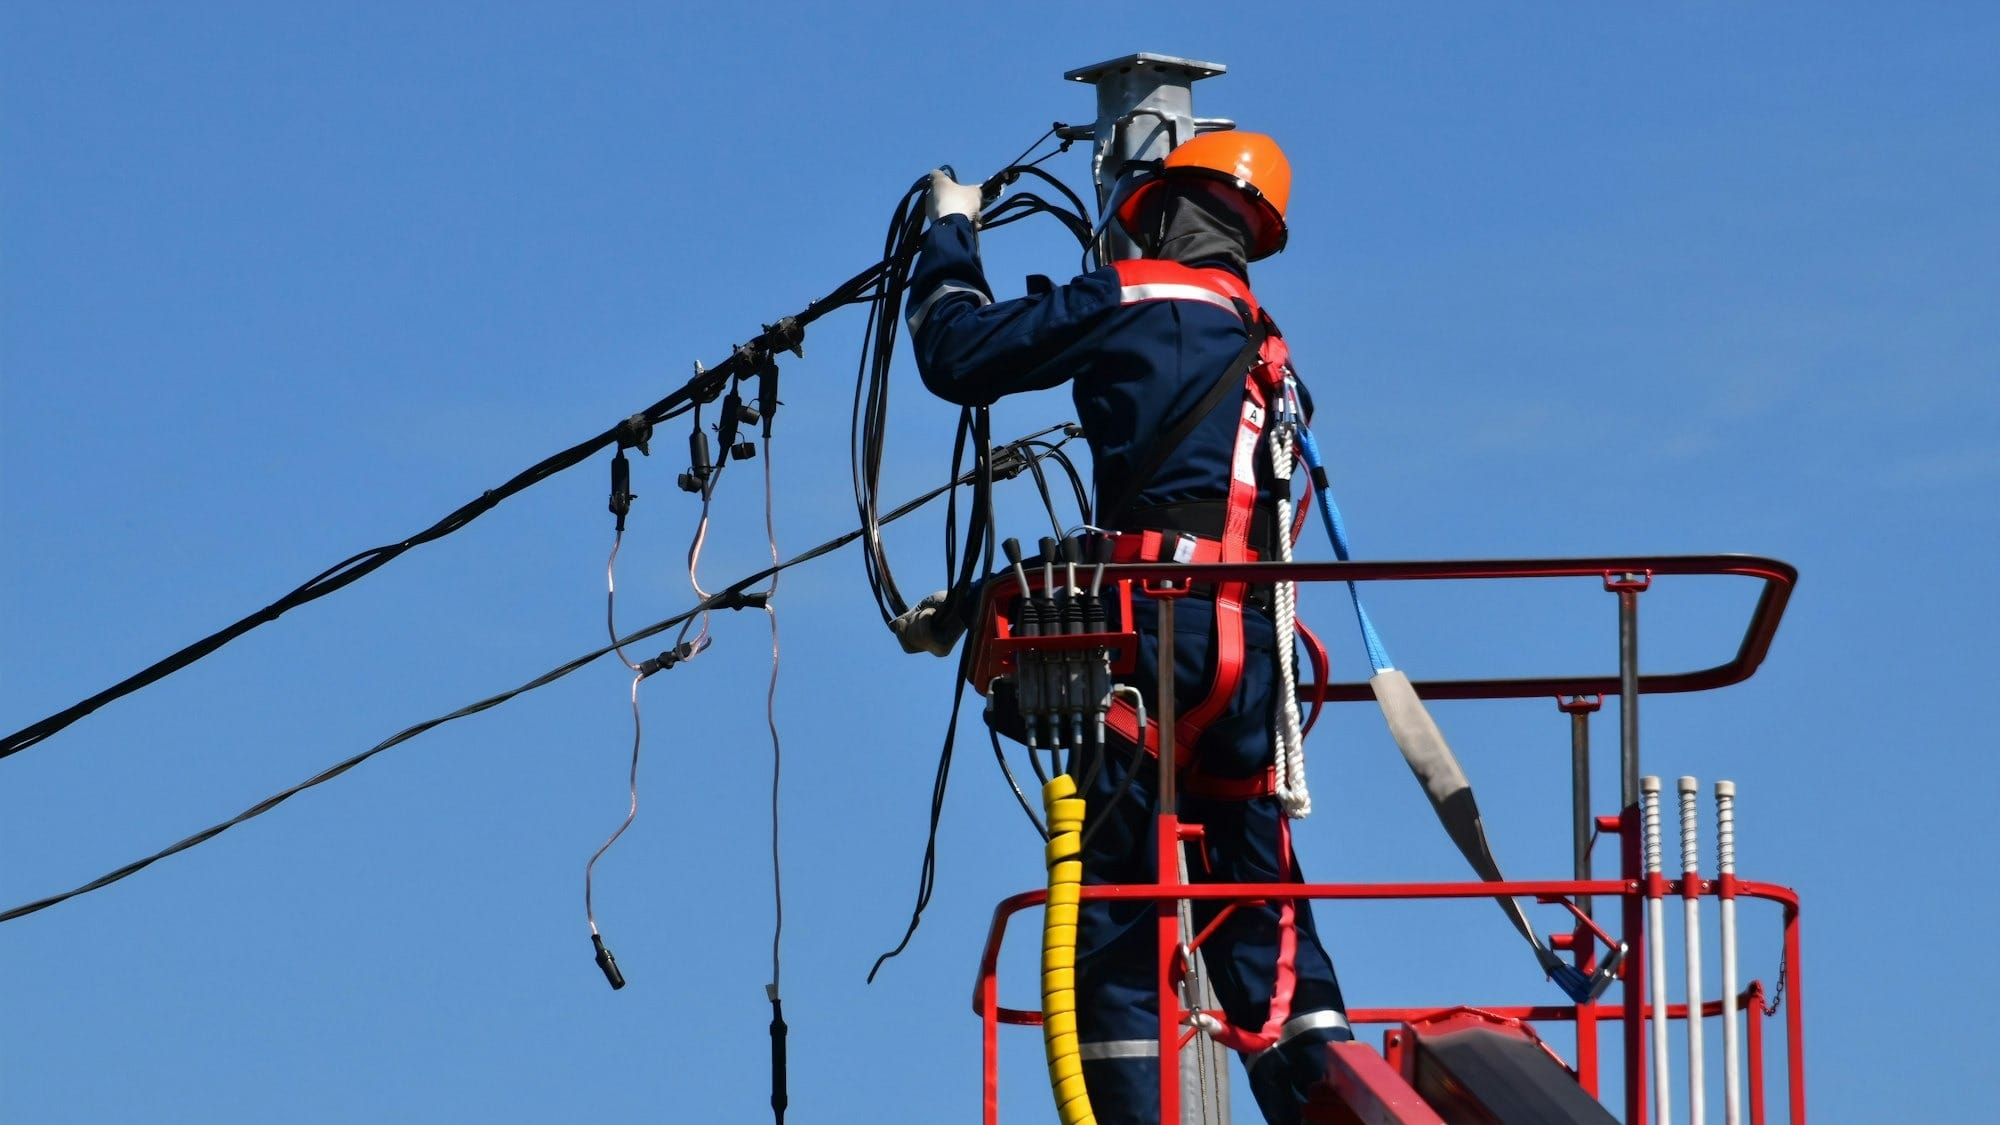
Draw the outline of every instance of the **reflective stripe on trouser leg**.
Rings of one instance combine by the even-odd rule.
[[[1301,1120],[1302,1108],[1314,1088],[1324,1080],[1327,1066],[1326,1043],[1354,1039],[1346,1018],[1340,1011],[1325,1009],[1297,1015],[1283,1026],[1276,1045],[1245,1059],[1251,1090],[1267,1122],[1277,1125],[1293,1125]]]
[[[1158,1042],[1152,1038],[1079,1043],[1078,1056],[1085,1061],[1142,1058],[1156,1058],[1158,1053]]]
[[[1309,1032],[1325,1031],[1329,1034],[1318,1037],[1317,1042],[1351,1041],[1353,1037],[1348,1021],[1343,1013],[1333,1010],[1322,1010],[1296,1016],[1284,1024],[1274,1045],[1249,1057],[1246,1064],[1253,1069],[1273,1054]]]

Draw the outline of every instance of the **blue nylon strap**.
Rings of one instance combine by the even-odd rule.
[[[1288,389],[1287,400],[1293,409],[1299,446],[1315,475],[1320,512],[1337,558],[1341,561],[1351,561],[1345,527],[1329,487],[1325,487],[1326,473],[1317,443],[1297,413],[1295,396]],[[1376,673],[1392,670],[1394,666],[1362,603],[1355,583],[1347,582],[1371,665]]]

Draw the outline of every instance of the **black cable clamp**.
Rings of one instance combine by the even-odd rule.
[[[653,433],[653,426],[644,413],[631,415],[614,429],[619,449],[637,448],[642,455],[650,457],[649,442]]]
[[[763,335],[759,338],[768,354],[787,350],[798,358],[803,359],[804,327],[796,316],[786,316],[771,324],[763,325]]]
[[[641,678],[648,677],[658,672],[666,670],[694,656],[708,646],[705,638],[699,641],[686,641],[641,663],[638,669]]]
[[[714,596],[708,604],[708,608],[719,610],[763,609],[768,607],[771,595],[769,591],[755,591],[725,590]]]

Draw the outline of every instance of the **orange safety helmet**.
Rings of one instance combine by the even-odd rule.
[[[1115,216],[1128,233],[1136,233],[1139,216],[1147,200],[1161,186],[1177,181],[1204,180],[1230,185],[1238,191],[1261,221],[1253,222],[1249,259],[1254,261],[1283,250],[1287,240],[1285,214],[1291,181],[1290,164],[1277,143],[1265,134],[1224,130],[1199,135],[1173,149],[1158,173],[1142,181],[1116,207]]]

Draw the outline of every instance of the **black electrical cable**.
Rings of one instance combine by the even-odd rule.
[[[974,645],[962,645],[955,681],[956,688],[944,743],[934,778],[929,814],[929,828],[920,871],[919,886],[912,914],[904,934],[895,947],[878,956],[866,979],[871,984],[885,962],[897,956],[908,946],[920,924],[921,917],[928,905],[935,887],[937,832],[947,788],[959,718]]]
[[[147,857],[131,862],[71,890],[0,911],[0,924],[20,918],[120,881],[160,861],[211,839],[230,828],[268,812],[291,797],[340,776],[378,754],[448,722],[482,712],[569,675],[621,647],[677,627],[706,611],[756,604],[745,595],[749,588],[791,567],[816,559],[862,537],[858,528],[731,584],[682,614],[659,621],[558,666],[514,688],[405,729],[367,749],[253,805],[233,817],[203,829]],[[971,482],[971,473],[920,495],[883,516],[883,524],[900,519],[949,491]],[[1009,479],[1024,469],[1026,459],[1050,455],[1025,452],[1028,442],[1066,429],[1056,425],[1002,448],[1014,456],[1002,466]]]
[[[645,446],[652,426],[718,394],[729,379],[752,373],[776,351],[796,349],[806,326],[833,309],[875,299],[868,294],[890,271],[891,262],[882,261],[863,270],[796,315],[781,319],[714,367],[702,371],[676,391],[610,429],[540,461],[449,513],[431,526],[403,540],[359,552],[317,574],[275,602],[187,646],[82,701],[0,739],[0,759],[40,742],[108,703],[147,686],[211,654],[233,640],[299,606],[328,595],[373,572],[410,549],[453,533],[510,497],[581,462],[612,444]]]
[[[885,624],[908,610],[878,531],[877,498],[888,429],[890,373],[909,274],[922,240],[929,183],[928,175],[912,184],[893,212],[883,246],[885,268],[873,295],[856,382],[850,447],[857,514],[865,531],[864,571]],[[989,196],[1028,174],[1055,187],[1071,204],[1068,210],[1023,192],[985,212],[980,221],[988,229],[1041,212],[1056,216],[1087,250],[1094,233],[1083,200],[1058,179],[1035,165],[1068,148],[1066,140],[1059,148],[1028,164],[1012,163],[982,185]],[[976,487],[961,558],[955,501],[947,515],[947,609],[957,609],[976,576],[972,564],[977,557],[989,572],[992,566],[991,505]],[[962,463],[969,431],[983,428],[983,411],[962,412],[954,452],[954,471]],[[1063,127],[1059,122],[1024,150],[1023,157]],[[974,459],[985,457],[986,448],[974,432]]]
[[[1038,833],[1046,840],[1048,836],[1047,828],[1027,798],[1005,757],[1005,751],[998,732],[989,725],[989,735],[996,760],[1011,791],[1016,797],[1022,809]]]
[[[854,469],[857,505],[865,529],[869,528],[872,497],[879,480],[888,408],[888,372],[907,269],[923,231],[914,203],[928,192],[928,180],[920,180],[904,198],[891,222],[885,261],[905,264],[903,269],[889,268],[868,329],[876,346],[865,354],[856,389],[856,432],[850,441],[857,460]],[[1040,168],[1016,162],[983,184],[987,197],[1027,173],[1054,185],[1074,207],[1068,212],[1030,193],[1022,193],[982,214],[979,225],[989,230],[1037,213],[1054,214],[1077,239],[1087,257],[1096,237],[1086,206],[1066,185]],[[877,958],[867,977],[871,983],[886,961],[900,954],[912,939],[935,886],[937,836],[955,741],[971,645],[962,652],[956,692],[934,781],[928,829],[916,901],[907,929],[897,945]],[[959,560],[954,503],[947,518],[946,566],[953,583],[939,612],[959,612],[973,585],[971,562],[980,555],[986,573],[992,572],[995,541],[990,496],[975,490],[963,560]],[[908,608],[895,587],[879,535],[870,530],[865,566],[885,623]],[[962,413],[954,448],[954,475],[962,464],[968,427],[974,428],[975,476],[988,466],[983,411]],[[1057,539],[1063,535],[1045,479],[1037,463],[1034,468],[1038,489],[1055,525]],[[1065,463],[1087,524],[1091,507],[1074,465]],[[1002,756],[1001,765],[1016,793],[1026,803]],[[1066,431],[1065,442],[1082,431]]]
[[[1088,527],[1092,525],[1092,505],[1088,490],[1084,483],[1081,475],[1074,463],[1066,454],[1058,453],[1051,458],[1064,470],[1073,492],[1080,518],[1080,526]]]

